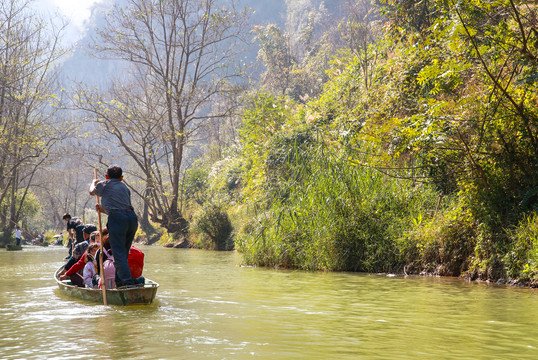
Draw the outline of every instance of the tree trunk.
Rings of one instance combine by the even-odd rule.
[[[147,238],[147,243],[150,245],[154,243],[160,239],[157,235],[157,232],[151,223],[149,219],[149,206],[145,200],[143,203],[143,210],[139,220],[140,225],[142,229],[146,234]],[[145,195],[146,197],[150,196],[150,189],[145,189]]]
[[[189,224],[187,220],[182,216],[178,210],[177,205],[177,200],[171,208],[167,214],[163,214],[163,225],[169,233],[180,233],[185,234],[188,232]]]

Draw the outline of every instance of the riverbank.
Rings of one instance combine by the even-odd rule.
[[[509,286],[510,287],[517,287],[533,289],[538,288],[538,280],[528,280],[504,278],[492,279],[485,278],[483,273],[481,277],[475,272],[468,272],[458,275],[441,275],[442,271],[440,268],[437,271],[425,270],[418,272],[408,272],[405,265],[403,270],[399,272],[369,272],[371,273],[358,272],[354,273],[361,274],[384,275],[390,277],[398,276],[399,277],[422,277],[445,278],[455,278],[463,281],[470,282]],[[177,241],[164,244],[154,244],[151,246],[157,246],[174,249],[197,249],[185,245],[185,241]],[[259,267],[279,271],[302,270],[298,267],[290,268],[278,266],[269,267],[265,267],[254,264],[246,264],[241,261],[240,264],[243,267]],[[237,253],[242,258],[241,253],[236,250],[231,251]],[[336,273],[341,272],[345,273],[349,271],[330,271]],[[304,270],[309,271],[317,272],[321,270]],[[139,242],[137,245],[147,245]]]

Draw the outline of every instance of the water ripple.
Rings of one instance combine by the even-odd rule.
[[[144,247],[146,255],[145,275],[161,284],[156,301],[150,306],[109,307],[71,299],[59,293],[52,275],[65,255],[66,249],[26,249],[17,255],[0,251],[0,354],[0,359],[184,359],[191,360],[297,359],[538,359],[538,332],[535,323],[538,313],[536,291],[466,283],[456,279],[424,278],[338,273],[313,273],[238,267],[235,253],[221,253]]]

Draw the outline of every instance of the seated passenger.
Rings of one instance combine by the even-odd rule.
[[[103,248],[104,250],[103,267],[105,273],[104,277],[106,281],[106,289],[111,289],[116,288],[116,282],[117,274],[115,274],[114,257],[110,245],[108,237],[108,232],[107,228],[103,228]],[[131,246],[128,256],[128,262],[132,277],[135,279],[135,286],[144,286],[145,280],[142,275],[144,263],[144,253],[136,247]],[[95,258],[97,263],[96,266],[96,271],[100,277],[100,249],[98,249]]]
[[[90,234],[89,241],[90,245],[94,243],[99,244],[100,242],[100,235],[99,231],[95,231]]]
[[[84,287],[83,279],[80,273],[83,269],[86,263],[85,258],[85,252],[88,246],[88,244],[84,241],[75,246],[73,250],[73,254],[64,267],[64,268],[59,274],[59,279],[64,280],[69,277],[72,284],[77,286]]]
[[[85,241],[90,242],[90,236],[93,232],[97,231],[97,227],[95,225],[91,224],[86,224],[83,229],[83,237]]]
[[[99,245],[94,243],[89,246],[87,250],[85,258],[86,262],[83,271],[83,278],[84,284],[86,288],[93,288],[97,285],[96,281],[94,284],[94,277],[97,273],[96,268],[96,262],[95,257],[96,253],[99,248]]]
[[[104,250],[103,253],[103,269],[105,273],[104,277],[106,281],[106,289],[112,289],[116,288],[115,279],[115,269],[113,261],[114,261],[112,254],[108,237],[108,229],[105,227],[102,232],[102,245]],[[98,249],[95,257],[96,259],[96,270],[98,274],[97,277],[101,278],[101,267],[100,262],[101,260],[100,249]],[[101,288],[101,280],[99,280],[99,288]]]
[[[108,230],[105,226],[102,230],[102,237],[103,247],[107,249],[110,253],[110,245],[108,239]],[[100,269],[100,257],[101,257],[100,253],[100,249],[98,249],[95,257],[97,262],[97,272],[99,275]],[[100,236],[98,231],[97,234],[94,236],[97,243],[101,242]],[[106,259],[106,254],[105,256],[105,261]]]

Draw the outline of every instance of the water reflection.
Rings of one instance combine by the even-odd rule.
[[[51,277],[65,255],[65,248],[25,248],[23,252],[0,251],[0,351],[1,359],[91,358],[96,359],[423,359],[534,359],[538,357],[537,294],[535,290],[490,286],[447,278],[396,277],[343,273],[312,273],[239,267],[240,257],[236,254],[146,247],[146,276],[161,284],[154,304],[124,307],[108,307],[71,299],[59,293]]]

